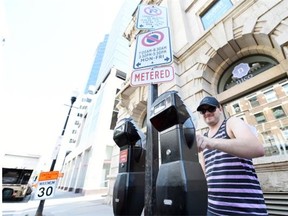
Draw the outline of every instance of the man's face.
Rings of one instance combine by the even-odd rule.
[[[202,116],[203,116],[204,120],[208,125],[212,126],[218,123],[220,115],[220,108],[212,106],[207,105],[203,105],[201,108],[201,110],[199,111]]]

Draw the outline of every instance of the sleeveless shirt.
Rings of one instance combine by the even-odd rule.
[[[203,153],[205,160],[206,175],[208,188],[208,211],[213,214],[222,216],[227,215],[268,215],[267,212],[262,190],[251,159],[240,158],[217,150],[213,150],[205,149]],[[224,120],[222,124],[213,138],[219,138],[230,139],[227,133],[226,126],[227,120]],[[203,135],[208,136],[208,132]]]

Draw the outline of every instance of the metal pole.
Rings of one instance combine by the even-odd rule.
[[[157,84],[150,84],[148,89],[147,114],[147,134],[146,153],[145,176],[145,207],[144,214],[145,216],[156,215],[156,181],[159,168],[158,141],[158,132],[152,125],[150,121],[151,111],[150,113],[152,104],[158,96],[158,88]]]
[[[66,118],[66,120],[63,128],[62,133],[61,135],[63,136],[64,135],[67,124],[68,121],[70,116],[71,110],[73,105],[76,100],[76,97],[72,96],[74,97],[71,97],[71,103],[68,114]],[[42,216],[45,202],[45,198],[44,200],[40,200],[35,216]],[[55,160],[54,158],[50,167],[50,171],[54,171],[55,163],[56,165],[57,158],[58,152],[55,158]]]
[[[43,211],[45,202],[45,198],[44,200],[40,200],[35,216],[42,216]],[[50,171],[53,171],[56,163],[57,157],[57,155],[55,159],[53,159],[50,169]]]
[[[66,119],[62,132],[61,136],[62,135],[63,136],[64,135],[67,124],[68,121],[70,116],[71,110],[73,105],[76,100],[76,97],[72,96],[74,97],[71,97],[71,103],[69,111],[67,116]]]

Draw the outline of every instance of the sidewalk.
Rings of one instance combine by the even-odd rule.
[[[102,195],[88,195],[84,196],[80,194],[76,194],[72,192],[67,192],[59,190],[55,192],[55,196],[50,199],[46,199],[43,211],[43,216],[88,216],[92,215],[107,216],[113,216],[113,207],[110,205],[104,203],[106,197]],[[27,202],[18,203],[20,202],[14,202],[2,203],[2,210],[3,216],[35,216],[40,200],[33,200],[31,199]]]

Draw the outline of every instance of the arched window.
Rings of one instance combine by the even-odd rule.
[[[238,84],[240,84],[252,78],[274,66],[278,64],[276,60],[271,57],[264,55],[253,55],[251,56],[247,56],[233,63],[223,74],[218,85],[218,93],[220,93]]]

